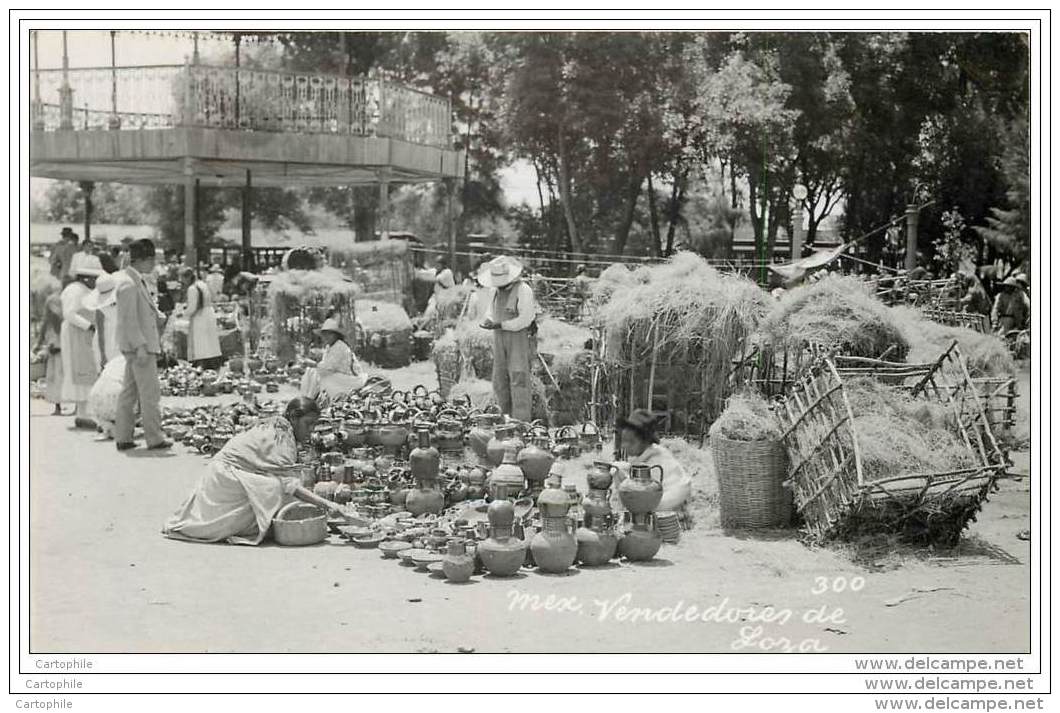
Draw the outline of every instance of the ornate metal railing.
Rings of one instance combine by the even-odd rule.
[[[46,131],[90,129],[145,129],[190,126],[278,132],[344,134],[393,138],[443,148],[452,146],[450,101],[384,80],[189,64],[126,67],[31,71],[33,128]]]

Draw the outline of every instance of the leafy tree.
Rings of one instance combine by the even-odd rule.
[[[1006,200],[1008,208],[992,207],[985,226],[976,226],[975,231],[997,251],[1009,259],[1013,265],[1025,271],[1029,270],[1031,250],[1030,179],[1030,153],[1028,123],[1015,121],[1003,134],[1001,161],[1002,172],[1007,185]]]

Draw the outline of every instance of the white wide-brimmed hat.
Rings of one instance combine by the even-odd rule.
[[[325,320],[321,326],[317,331],[320,333],[329,331],[338,334],[341,338],[345,339],[345,333],[343,332],[337,319],[332,317]]]
[[[103,274],[97,278],[95,289],[84,301],[84,306],[90,310],[97,310],[110,305],[116,303],[116,294],[117,280],[112,274]]]
[[[97,277],[104,274],[100,259],[95,255],[84,253],[75,253],[72,260],[73,265],[71,270],[75,276],[82,276]]]
[[[487,287],[498,288],[506,287],[520,277],[523,271],[523,265],[517,260],[509,256],[500,256],[485,264],[480,270],[478,275],[480,284]]]

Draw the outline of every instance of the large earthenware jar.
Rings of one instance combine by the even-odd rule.
[[[404,508],[415,517],[426,513],[435,514],[440,513],[444,507],[444,494],[438,485],[439,453],[430,444],[429,432],[422,428],[419,434],[419,445],[410,455],[410,467],[416,486],[408,492]]]
[[[487,445],[487,460],[491,466],[495,468],[501,464],[505,457],[505,453],[510,443],[514,446],[516,456],[524,445],[522,440],[518,438],[516,426],[510,425],[502,425],[495,429],[493,437]]]
[[[619,497],[624,507],[633,515],[653,512],[662,499],[663,489],[662,484],[663,470],[659,465],[651,466],[643,464],[632,464],[630,468],[630,476],[619,485]],[[652,475],[657,470],[659,475],[659,481],[653,480]]]
[[[442,569],[449,581],[458,583],[467,581],[473,573],[475,566],[474,558],[466,552],[466,544],[461,541],[449,542],[447,552],[442,561]]]
[[[558,480],[550,479],[536,502],[542,519],[542,528],[531,540],[531,551],[537,567],[543,571],[553,573],[561,573],[567,571],[574,563],[577,552],[577,543],[569,528],[568,513],[570,505],[568,496],[559,486]]]
[[[518,452],[517,462],[523,473],[532,494],[540,493],[544,483],[548,476],[555,459],[548,450],[548,438],[543,436],[532,436],[528,445]]]
[[[512,536],[512,527],[514,520],[514,507],[509,500],[498,500],[491,503],[487,511],[490,527],[490,537],[477,545],[476,553],[486,570],[494,576],[503,577],[511,576],[518,572],[526,557],[526,546],[525,542]]]
[[[658,552],[662,543],[661,534],[655,529],[653,519],[643,523],[634,523],[631,529],[621,539],[619,545],[619,553],[630,561],[644,561],[651,560]]]
[[[578,545],[577,560],[587,566],[598,566],[606,563],[614,557],[618,546],[618,537],[614,531],[614,520],[609,497],[612,476],[610,463],[595,462],[587,478],[589,490],[582,502],[582,508],[584,515],[584,526],[578,528],[575,535]]]
[[[516,463],[517,451],[517,445],[514,441],[508,440],[507,447],[501,464],[495,468],[489,479],[489,492],[492,499],[497,500],[505,499],[512,500],[518,498],[524,487],[525,481],[523,471]]]

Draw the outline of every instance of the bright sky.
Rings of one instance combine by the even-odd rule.
[[[120,30],[115,39],[115,59],[118,66],[161,64],[179,64],[192,54],[192,40],[167,36],[143,35]],[[88,30],[75,30],[67,33],[67,49],[70,67],[110,66],[110,36],[108,31]],[[519,161],[501,172],[501,183],[508,205],[518,205],[525,202],[532,206],[537,204],[536,179],[532,168],[527,162]],[[41,68],[60,68],[62,63],[62,31],[41,30],[38,34],[38,54]],[[234,49],[229,40],[215,39],[205,33],[200,40],[200,55],[206,60],[211,57],[228,58],[234,54]],[[35,194],[43,190],[43,181],[33,180],[30,188]]]

